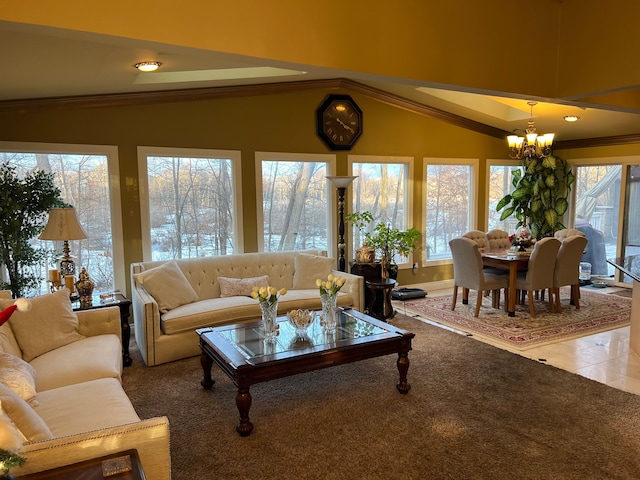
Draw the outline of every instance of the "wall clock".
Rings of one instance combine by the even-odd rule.
[[[363,120],[362,111],[349,95],[329,94],[321,104],[316,111],[316,120],[317,134],[331,150],[350,150],[361,136],[363,129]]]

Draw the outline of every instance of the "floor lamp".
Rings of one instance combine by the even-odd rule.
[[[345,230],[344,223],[344,201],[346,190],[357,176],[327,176],[326,178],[331,181],[337,190],[338,196],[338,251],[339,255],[338,258],[338,270],[342,272],[346,271],[345,249],[346,245],[344,239],[344,234]]]

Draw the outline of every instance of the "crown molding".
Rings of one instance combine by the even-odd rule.
[[[405,98],[349,79],[341,78],[309,80],[260,84],[159,91],[62,97],[0,101],[0,112],[30,113],[73,109],[102,108],[178,102],[198,101],[212,99],[270,95],[318,89],[343,89],[361,94],[382,103],[414,113],[437,119],[455,126],[500,139],[505,139],[509,132],[432,107]],[[570,149],[631,144],[640,143],[640,134],[559,141],[553,146],[558,149]]]

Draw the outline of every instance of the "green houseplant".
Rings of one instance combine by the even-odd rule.
[[[364,243],[375,250],[377,255],[380,260],[384,259],[386,263],[385,268],[389,271],[397,273],[397,266],[394,259],[397,254],[404,256],[408,256],[416,247],[416,242],[420,236],[420,232],[412,227],[405,231],[391,227],[389,223],[379,222],[372,226],[374,219],[373,215],[369,212],[355,212],[345,216],[345,220],[351,223],[363,233]]]
[[[32,269],[47,257],[47,249],[37,248],[32,245],[32,239],[38,236],[44,228],[49,210],[53,207],[64,206],[59,189],[54,184],[54,175],[40,170],[34,170],[23,177],[18,176],[15,169],[7,161],[0,165],[0,254],[2,262],[8,270],[8,281],[0,282],[0,287],[10,289],[14,298],[22,297],[30,289],[36,288],[41,280]]]
[[[568,197],[575,177],[568,162],[560,157],[549,156],[544,158],[538,157],[526,158],[523,163],[523,168],[512,170],[512,181],[513,191],[502,198],[496,206],[496,211],[503,210],[500,219],[501,221],[513,215],[518,219],[517,227],[528,227],[534,237],[538,240],[546,236],[552,236],[557,231],[565,228],[561,220],[568,207]]]

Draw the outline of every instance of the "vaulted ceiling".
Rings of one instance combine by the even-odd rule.
[[[0,12],[0,108],[21,110],[73,100],[120,99],[129,94],[143,96],[153,92],[218,91],[255,85],[282,88],[306,88],[343,78],[338,84],[426,114],[440,112],[488,126],[487,131],[495,136],[526,128],[530,113],[529,100],[538,101],[533,111],[538,132],[555,132],[559,142],[610,137],[620,142],[635,141],[640,133],[640,69],[633,60],[639,41],[633,33],[633,20],[640,12],[640,7],[632,0],[617,0],[624,8],[613,9],[594,0],[541,0],[527,21],[528,6],[516,0],[452,1],[406,0],[389,9],[388,2],[376,1],[348,4],[330,0],[326,7],[342,5],[344,15],[332,16],[292,0],[253,3],[245,0],[214,8],[189,0],[175,4],[171,0],[130,2],[115,0],[101,10],[78,0],[42,1],[37,9],[9,0]],[[134,63],[152,59],[163,63],[157,72],[144,74],[133,68]],[[571,114],[581,119],[569,124],[562,119]],[[414,6],[417,19],[406,13],[409,5]],[[136,15],[150,23],[136,23]],[[421,25],[425,31],[410,31]],[[216,21],[205,22],[213,14]]]

